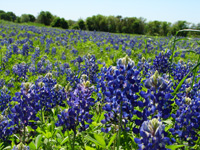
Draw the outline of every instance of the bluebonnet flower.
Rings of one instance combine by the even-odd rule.
[[[60,85],[58,84],[57,83],[51,91],[52,98],[51,96],[52,102],[52,108],[59,105],[59,106],[63,106],[64,108],[65,104],[64,102],[66,99],[66,94],[63,87]]]
[[[175,124],[174,127],[169,130],[174,136],[177,135],[180,139],[188,142],[190,146],[192,146],[196,143],[194,143],[198,138],[199,136],[198,131],[199,133],[200,121],[200,97],[198,93],[196,98],[196,96],[193,98],[187,97],[180,95],[178,95],[178,99],[176,99],[176,103],[178,106],[179,107],[176,112],[171,115],[175,120]]]
[[[30,147],[29,146],[25,146],[21,141],[17,146],[15,145],[12,150],[30,150]]]
[[[7,77],[10,73],[10,70],[8,69],[6,71],[5,69],[5,74]]]
[[[57,48],[53,47],[51,53],[52,55],[56,55],[56,49]]]
[[[0,88],[2,88],[5,84],[5,80],[4,79],[0,79]]]
[[[95,99],[91,98],[91,93],[93,92],[94,88],[91,88],[90,85],[89,81],[87,82],[85,82],[78,84],[76,89],[72,91],[70,90],[69,85],[69,83],[65,89],[67,96],[67,102],[69,106],[69,109],[65,110],[60,114],[62,115],[58,115],[58,121],[56,124],[56,126],[63,126],[63,132],[65,132],[67,130],[73,130],[73,131],[76,135],[76,130],[78,126],[79,130],[79,131],[83,131],[87,129],[89,126],[90,125],[85,123],[91,123],[92,121],[92,116],[89,112],[91,108],[94,104],[94,100]]]
[[[36,71],[35,64],[31,64],[28,69],[29,72],[33,73],[34,76],[36,73]]]
[[[70,52],[74,54],[74,56],[78,54],[78,50],[74,49],[73,48]]]
[[[22,51],[21,52],[23,56],[28,56],[29,52],[29,47],[27,43],[26,42],[23,46]]]
[[[83,65],[81,69],[82,73],[87,75],[89,80],[91,83],[95,83],[97,82],[97,78],[98,74],[97,74],[99,70],[98,64],[96,63],[96,59],[95,55],[91,55],[89,53],[86,57],[85,55],[85,65]]]
[[[143,77],[149,78],[151,73],[151,70],[150,65],[144,57],[142,57],[139,61],[137,65],[138,70],[142,72]]]
[[[9,105],[9,104],[11,101],[10,91],[8,91],[8,90],[5,86],[5,84],[2,89],[0,91],[0,110],[1,112],[5,110]]]
[[[14,79],[12,78],[8,81],[7,86],[9,88],[14,87]]]
[[[170,66],[169,61],[169,55],[165,54],[164,52],[160,52],[158,56],[156,56],[156,57],[153,61],[153,65],[155,69],[156,70],[160,73],[167,73],[165,72],[169,71],[170,67],[169,64]]]
[[[28,67],[30,67],[25,63],[23,62],[19,64],[15,64],[13,67],[13,73],[17,74],[18,76],[23,78],[26,79],[26,75],[28,71]]]
[[[40,55],[40,48],[38,47],[36,47],[35,52],[32,56],[31,60],[33,61],[31,62],[35,62],[36,58],[38,58]]]
[[[19,52],[19,47],[18,49],[17,45],[13,44],[13,52],[14,54],[18,54]]]
[[[137,144],[138,144],[139,148],[139,150],[169,150],[164,146],[172,144],[170,140],[171,139],[167,137],[167,134],[164,129],[165,129],[165,126],[161,123],[163,122],[158,121],[158,119],[154,118],[154,119],[146,121],[144,121],[140,129],[140,133],[141,139],[136,138],[134,139]]]
[[[11,112],[13,113],[9,114],[9,118],[18,126],[14,127],[19,129],[23,126],[20,125],[26,126],[30,126],[34,129],[38,128],[37,127],[35,122],[32,121],[38,121],[39,119],[40,118],[36,117],[37,111],[35,108],[35,103],[37,103],[37,99],[35,98],[35,94],[33,93],[32,92],[33,85],[31,83],[27,82],[22,84],[22,87],[20,92],[15,93],[15,97],[13,97],[13,101],[19,102],[11,109]]]
[[[126,55],[126,56],[117,60],[117,65],[119,66],[123,65],[121,66],[125,65],[125,67],[130,66],[128,67],[133,67],[135,64],[136,63],[127,56],[129,55]]]
[[[157,71],[148,79],[146,79],[145,84],[144,82],[145,86],[148,90],[147,92],[141,91],[140,90],[140,95],[143,100],[142,99],[143,104],[140,102],[139,106],[144,108],[142,112],[135,110],[136,115],[141,119],[136,119],[136,125],[139,126],[145,121],[147,120],[149,116],[153,117],[157,117],[162,119],[166,119],[169,117],[172,110],[172,105],[170,104],[175,103],[171,100],[173,97],[171,93],[174,91],[172,90],[171,89],[172,84],[169,84],[164,78],[160,77]],[[138,133],[139,131],[137,127],[134,127],[133,130],[134,133]]]
[[[126,56],[125,58],[121,59],[121,62],[118,61],[118,65],[116,67],[104,68],[101,73],[101,77],[99,81],[97,86],[99,93],[98,92],[98,97],[103,97],[102,102],[100,102],[104,104],[103,109],[105,111],[106,111],[105,115],[105,119],[101,121],[104,125],[105,123],[106,128],[102,128],[102,132],[107,132],[111,129],[112,125],[118,125],[120,120],[119,117],[121,115],[123,121],[122,122],[122,126],[118,128],[129,130],[129,129],[126,125],[132,118],[135,112],[134,109],[135,106],[138,106],[139,103],[144,103],[137,101],[138,97],[136,94],[141,88],[141,80],[139,76],[139,71],[135,69],[133,65],[134,63],[133,61]]]
[[[149,88],[147,89],[152,89],[150,88],[157,90],[157,89],[161,91],[163,91],[167,88],[168,84],[164,78],[160,77],[158,71],[156,70],[154,74],[154,76],[153,74],[150,78],[145,81],[145,87]]]
[[[193,66],[189,63],[191,62],[186,63],[182,60],[178,60],[180,61],[176,64],[173,64],[172,75],[174,77],[174,81],[175,79],[177,83],[175,84],[177,84],[188,74],[192,67]],[[190,74],[189,74],[187,78],[191,78],[192,77],[192,73]]]
[[[9,136],[13,134],[14,127],[13,129],[13,127],[14,123],[12,121],[8,120],[8,118],[7,117],[2,115],[1,113],[0,116],[0,139],[5,141]]]
[[[159,76],[158,72],[156,71],[150,78],[145,81],[145,87],[149,89],[147,93],[143,92],[141,92],[141,96],[147,101],[150,101],[148,107],[151,108],[151,114],[157,115],[162,118],[167,119],[169,116],[172,108],[171,105],[174,102],[170,100],[173,98],[172,94],[170,93],[174,92],[171,90],[172,84],[163,78]],[[157,114],[153,114],[157,111],[158,111]]]
[[[127,55],[130,56],[132,52],[131,49],[127,49],[126,52]]]
[[[66,60],[66,57],[65,52],[63,52],[61,58],[62,60]]]

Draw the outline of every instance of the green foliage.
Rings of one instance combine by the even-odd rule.
[[[12,12],[5,12],[1,10],[0,13],[0,19],[8,21],[13,21],[14,22],[17,18],[17,16]]]
[[[85,22],[81,19],[79,19],[77,25],[78,23],[79,29],[83,30],[87,29],[86,28]]]
[[[61,19],[58,17],[54,18],[55,19],[51,22],[51,26],[54,27],[60,27]]]
[[[52,27],[60,27],[64,29],[68,29],[69,28],[68,23],[64,18],[55,17],[57,18],[54,18],[54,19],[51,24]]]
[[[30,18],[28,14],[22,14],[21,17],[21,21],[22,23],[26,22],[30,22]]]
[[[60,27],[64,29],[68,29],[69,27],[68,22],[63,18],[61,18],[60,23]]]
[[[50,25],[53,20],[53,15],[48,11],[44,12],[46,11],[41,11],[38,16],[37,18],[37,22],[40,23],[47,25]]]
[[[36,19],[34,15],[30,14],[28,14],[30,21],[31,22],[35,22]]]

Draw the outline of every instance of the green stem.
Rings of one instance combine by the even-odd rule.
[[[26,133],[25,124],[24,125],[24,129],[23,142],[24,146],[25,144],[25,137]]]
[[[74,132],[73,141],[72,150],[74,150],[75,141],[76,133],[77,132]]]
[[[69,139],[71,150],[72,148],[71,138],[68,130],[67,129],[67,134]]]
[[[120,107],[120,112],[119,125],[118,138],[117,146],[117,150],[119,150],[120,142],[121,133],[122,123],[122,106],[123,102],[121,100]]]
[[[172,51],[172,55],[170,61],[169,75],[169,80],[171,75],[171,70],[173,59],[174,55],[173,57],[174,53],[175,47],[177,35],[179,32],[176,32],[176,33],[173,43]],[[171,50],[171,45],[170,48]]]
[[[193,78],[192,82],[191,87],[192,88],[195,82],[195,78],[198,68],[199,67],[197,67],[194,72]],[[197,62],[197,64],[199,64],[200,60],[200,54]]]
[[[41,107],[41,121],[43,125],[43,112]]]

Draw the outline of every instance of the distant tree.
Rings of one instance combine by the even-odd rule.
[[[68,22],[63,18],[61,18],[60,21],[60,27],[64,29],[68,29],[69,27]]]
[[[161,22],[156,20],[157,21],[152,21],[148,22],[147,27],[147,33],[150,35],[160,35],[161,27]]]
[[[0,15],[0,19],[4,20],[11,21],[11,20],[10,16],[6,13],[1,13]]]
[[[186,21],[178,21],[176,22],[172,25],[171,32],[174,36],[175,35],[177,31],[184,29],[188,29],[189,27],[189,23]],[[181,32],[177,35],[181,36],[185,36],[183,37],[187,36],[188,32]]]
[[[35,22],[36,19],[34,15],[30,14],[28,14],[30,21],[31,22]]]
[[[199,22],[196,26],[196,29],[199,30],[200,30],[200,24]]]
[[[13,12],[5,12],[2,10],[0,10],[0,19],[10,21],[15,21],[17,17]]]
[[[55,17],[51,23],[51,26],[54,27],[60,27],[61,25],[61,19],[58,17],[56,17],[56,19]]]
[[[1,10],[0,9],[0,14],[3,13],[5,13],[5,11]]]
[[[117,25],[116,30],[118,33],[122,33],[123,24],[123,20],[122,16],[119,15],[115,18],[117,18]]]
[[[103,16],[100,17],[99,25],[99,29],[97,30],[102,31],[108,32],[108,26],[107,17]],[[98,20],[98,17],[97,18]]]
[[[6,14],[9,16],[10,20],[8,21],[13,21],[14,22],[16,20],[17,16],[12,12],[7,12]]]
[[[84,30],[86,29],[86,26],[84,20],[80,19],[79,19],[77,23],[79,27],[79,29]]]
[[[68,23],[69,27],[73,26],[76,22],[77,21],[69,20],[68,19]]]
[[[168,22],[165,21],[161,23],[161,35],[164,36],[168,36],[166,35],[170,32],[171,24],[172,23]]]
[[[50,25],[53,20],[53,16],[50,12],[46,11],[47,12],[41,11],[37,18],[37,22],[40,23],[47,25]]]
[[[94,21],[92,17],[87,17],[86,20],[86,26],[89,31],[94,31],[95,29],[94,25],[95,27]]]
[[[74,24],[72,27],[72,29],[78,30],[79,28],[78,24]]]
[[[18,17],[18,15],[15,21],[17,23],[21,23],[21,17]]]
[[[94,16],[92,18],[94,21],[94,26],[96,31],[107,31],[108,30],[107,21],[106,17],[102,15],[98,14],[100,15]]]
[[[114,32],[112,33],[117,32],[117,23],[118,19],[116,17],[112,16],[108,16],[107,18],[108,28],[108,32]]]
[[[21,20],[22,24],[24,22],[30,22],[30,18],[28,14],[22,14],[21,16]]]
[[[145,33],[146,19],[141,17],[139,19],[138,17],[139,23],[139,29],[138,34],[145,34]]]
[[[64,18],[55,17],[53,21],[51,22],[51,26],[54,27],[60,27],[64,29],[68,29],[69,28],[68,23]]]

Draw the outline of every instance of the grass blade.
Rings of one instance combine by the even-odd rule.
[[[178,85],[174,91],[173,95],[175,96],[177,92],[178,92],[185,80],[191,72],[193,72],[200,64],[199,62],[195,67],[193,67],[185,77],[180,81]]]

